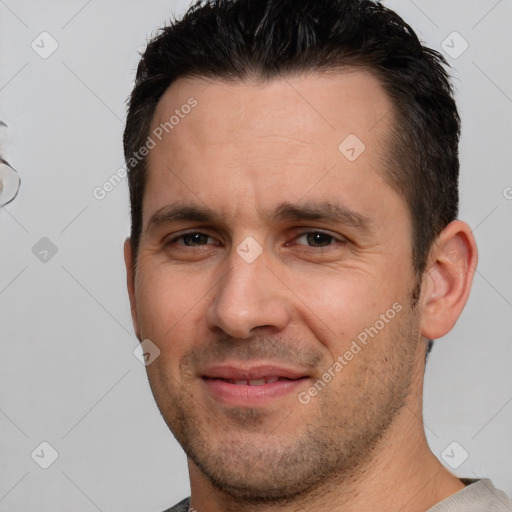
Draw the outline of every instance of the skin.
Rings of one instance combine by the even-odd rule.
[[[334,510],[424,511],[465,486],[441,465],[427,446],[422,419],[422,399],[426,338],[438,339],[452,328],[467,300],[478,255],[469,226],[458,220],[448,225],[432,247],[418,302],[413,308],[411,295],[417,279],[412,266],[410,214],[402,197],[386,182],[384,170],[385,136],[393,119],[393,106],[376,78],[361,69],[326,74],[232,83],[183,78],[172,84],[157,106],[151,129],[163,123],[193,95],[198,104],[148,155],[148,178],[143,205],[143,228],[135,271],[128,239],[124,249],[134,327],[139,340],[149,339],[160,349],[160,356],[147,367],[151,387],[163,417],[188,454],[192,506],[200,512]],[[293,368],[307,376],[291,392],[262,404],[226,404],[212,395],[202,376],[210,365],[227,362],[236,365],[270,362]],[[330,368],[364,329],[374,325],[396,303],[402,308],[306,405],[297,400]],[[365,227],[352,219],[274,219],[275,210],[285,202],[301,206],[322,203],[337,204],[365,219]],[[211,209],[219,218],[207,221],[184,219],[152,223],[150,219],[175,202]],[[350,134],[356,134],[366,147],[356,160],[350,162],[337,147]],[[249,264],[236,249],[251,236],[263,251]],[[191,238],[176,238],[190,232],[203,233]]]

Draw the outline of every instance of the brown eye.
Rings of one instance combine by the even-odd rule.
[[[189,247],[194,247],[203,245],[207,244],[209,240],[213,240],[213,238],[203,233],[199,232],[190,232],[178,236],[170,240],[168,244],[172,244]]]
[[[297,242],[301,245],[307,245],[311,247],[315,247],[322,248],[331,245],[335,242],[340,241],[332,235],[325,233],[317,231],[311,231],[298,236],[296,240],[298,241],[302,239],[306,241],[303,243]]]

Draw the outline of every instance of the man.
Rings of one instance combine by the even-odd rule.
[[[431,341],[450,332],[467,301],[478,254],[469,225],[457,219],[459,118],[441,55],[421,45],[411,28],[393,12],[375,2],[352,0],[214,0],[193,6],[182,20],[169,25],[149,44],[140,63],[130,103],[124,139],[132,208],[132,231],[124,249],[135,332],[148,355],[148,378],[161,414],[188,456],[191,496],[170,511],[266,511],[449,511],[512,510],[512,501],[487,480],[459,479],[444,468],[428,448],[422,421],[422,391],[425,363]]]

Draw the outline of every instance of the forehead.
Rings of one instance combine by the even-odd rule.
[[[183,118],[182,108],[193,98],[198,104],[185,116],[190,119],[178,130],[178,125],[173,126],[172,139],[179,143],[191,133],[185,128],[194,122],[193,132],[196,137],[207,135],[209,140],[216,138],[220,141],[227,131],[230,136],[242,136],[249,131],[265,133],[270,128],[281,129],[290,134],[301,134],[313,140],[324,138],[328,132],[337,132],[338,136],[350,130],[358,130],[363,137],[385,118],[392,115],[391,101],[376,76],[368,70],[356,68],[345,68],[340,70],[297,76],[283,76],[264,81],[260,79],[227,81],[196,78],[180,78],[169,87],[158,103],[152,123],[152,129],[168,123],[173,113]],[[306,122],[312,129],[304,130]],[[317,130],[321,123],[323,129]]]
[[[181,199],[185,194],[190,199],[220,208],[235,205],[233,194],[253,200],[253,206],[265,209],[286,194],[288,199],[299,199],[311,190],[311,194],[336,196],[336,190],[350,191],[363,182],[366,188],[388,187],[383,179],[385,139],[393,114],[391,102],[377,78],[371,72],[352,68],[329,73],[282,77],[269,80],[226,81],[195,78],[181,78],[171,85],[158,103],[152,122],[150,135],[157,143],[148,156],[147,197],[151,196],[151,201],[144,205],[144,211],[149,214],[173,200],[172,195]],[[369,195],[362,190],[360,199]]]

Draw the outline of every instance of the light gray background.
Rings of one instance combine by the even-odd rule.
[[[173,12],[181,13],[187,3],[157,0],[151,2],[111,0],[0,0],[0,118],[10,126],[2,141],[4,155],[22,176],[22,186],[18,198],[0,212],[0,512],[55,511],[160,511],[189,494],[185,456],[160,417],[147,384],[144,366],[132,354],[138,343],[131,328],[121,245],[129,230],[127,183],[120,184],[100,202],[91,193],[123,165],[121,140],[127,96],[131,89],[138,57],[136,51]],[[470,456],[455,472],[458,476],[491,478],[495,485],[512,495],[512,337],[512,246],[510,221],[512,217],[512,98],[512,2],[508,0],[451,1],[437,0],[399,0],[385,3],[396,9],[431,47],[441,50],[441,43],[456,30],[470,47],[456,59],[448,57],[453,66],[463,126],[461,149],[461,217],[472,226],[480,249],[480,261],[469,303],[454,331],[436,344],[428,364],[425,395],[425,424],[430,445],[438,457],[455,440]],[[30,456],[44,440],[58,452],[58,459],[45,471]],[[34,246],[45,236],[55,244],[58,252],[44,263]],[[52,42],[39,36],[45,30],[60,46],[45,60],[31,48],[32,42],[48,49]],[[454,36],[447,42],[458,52],[463,41]],[[457,446],[455,456],[464,455]]]

